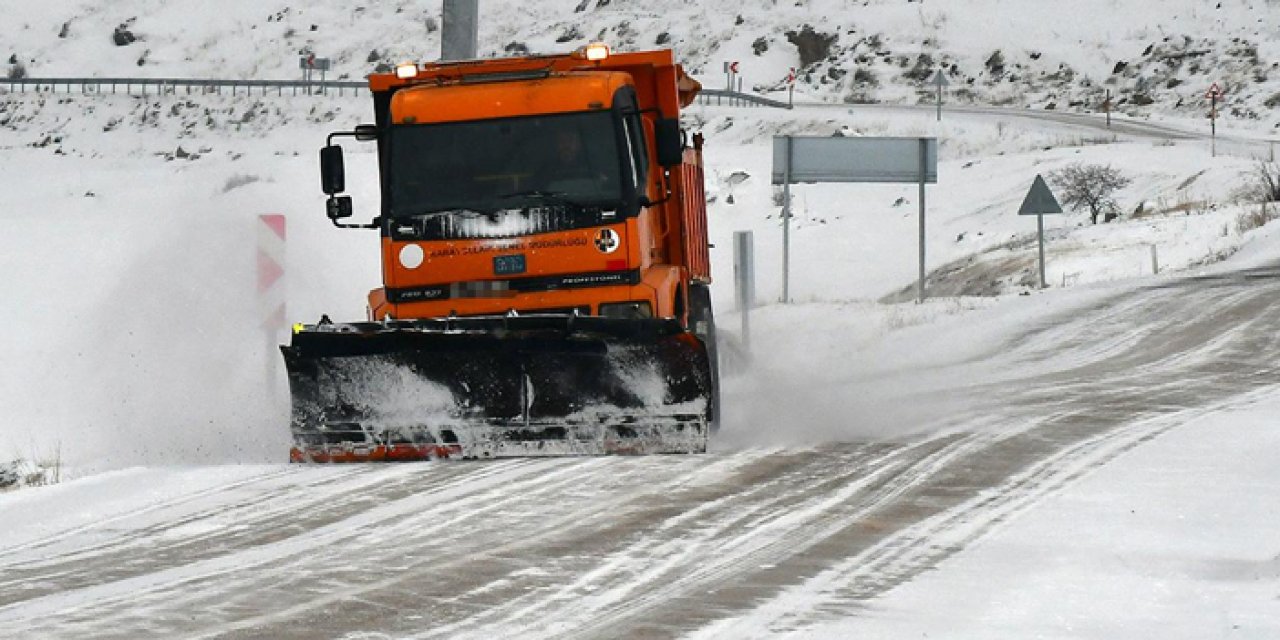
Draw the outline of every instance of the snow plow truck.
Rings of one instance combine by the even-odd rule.
[[[366,320],[294,325],[291,344],[282,347],[291,395],[293,462],[350,462],[553,455],[703,453],[720,414],[702,161],[702,137],[682,130],[679,117],[701,88],[674,60],[671,50],[618,54],[597,43],[570,54],[400,65],[391,73],[369,75],[376,122],[330,134],[319,158],[328,218],[338,227],[376,230],[380,234],[382,286],[369,293]],[[369,223],[350,222],[354,203],[346,191],[343,152],[335,138],[377,143],[381,210]]]

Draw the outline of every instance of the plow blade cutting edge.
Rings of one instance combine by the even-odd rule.
[[[291,345],[282,347],[290,382],[294,462],[344,462],[416,460],[443,457],[481,458],[517,456],[682,453],[705,452],[713,383],[706,345],[673,320],[556,316],[519,316],[336,324],[324,322],[295,331]]]

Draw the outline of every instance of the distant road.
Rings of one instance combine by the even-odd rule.
[[[1105,115],[1010,107],[1005,107],[943,104],[943,120],[949,115],[962,115],[998,119],[1020,119],[1043,123],[1054,123],[1070,127],[1119,136],[1148,140],[1209,141],[1211,137],[1207,122],[1203,130],[1192,130],[1178,125],[1143,121],[1113,114],[1111,127],[1107,127]],[[1219,133],[1217,137],[1218,151],[1225,154],[1260,159],[1272,159],[1273,147],[1280,144],[1280,134],[1270,137],[1261,135],[1253,136],[1227,135]],[[795,109],[838,109],[855,112],[929,114],[935,113],[936,107],[929,105],[848,104],[805,102],[795,104]]]

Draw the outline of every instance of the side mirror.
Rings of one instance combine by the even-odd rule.
[[[683,160],[683,144],[681,138],[679,122],[678,118],[656,120],[655,133],[658,161],[661,166],[668,167],[679,165]]]
[[[345,191],[345,173],[342,149],[337,145],[324,146],[320,151],[320,165],[322,184],[322,191],[326,194],[331,196]]]
[[[376,125],[368,124],[360,124],[355,127],[354,132],[354,136],[357,141],[375,141],[378,137],[378,130]]]
[[[335,222],[339,220],[351,217],[353,213],[352,197],[348,196],[329,197],[326,203],[326,212],[329,219]]]

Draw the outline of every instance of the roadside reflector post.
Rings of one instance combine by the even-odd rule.
[[[753,231],[735,231],[734,236],[734,265],[735,303],[741,314],[741,326],[742,343],[745,349],[750,346],[750,310],[754,303],[754,278]]]
[[[1159,266],[1157,245],[1151,243],[1150,247],[1152,270],[1152,275],[1159,275]]]
[[[261,326],[266,346],[267,373],[273,381],[277,371],[279,357],[276,352],[276,344],[280,332],[288,329],[286,306],[286,282],[285,275],[286,253],[286,216],[279,214],[259,215],[256,227],[257,245],[257,267],[256,274],[258,298],[262,316]]]
[[[1063,212],[1056,198],[1041,175],[1037,175],[1018,212],[1019,215],[1037,215],[1039,254],[1039,288],[1046,288],[1045,267],[1045,253],[1043,215],[1048,214],[1059,214]]]

